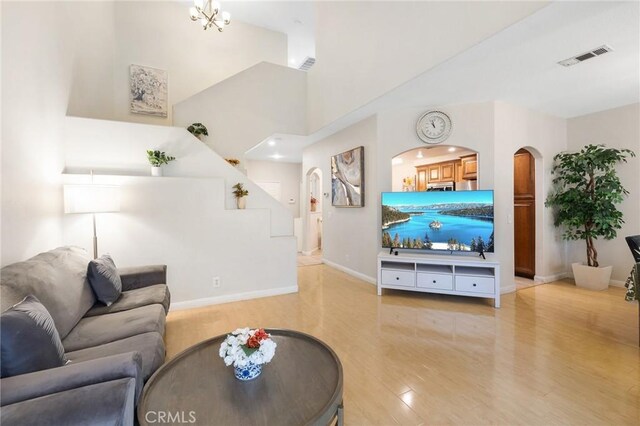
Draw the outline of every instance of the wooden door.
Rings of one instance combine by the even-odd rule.
[[[446,182],[450,181],[454,181],[455,175],[455,163],[451,162],[452,163],[444,163],[441,165],[440,172],[440,177],[441,181],[445,181]]]
[[[535,161],[531,153],[524,149],[520,149],[514,156],[514,240],[515,262],[515,275],[533,279],[535,272]]]

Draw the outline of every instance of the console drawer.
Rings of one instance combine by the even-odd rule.
[[[400,286],[409,287],[415,287],[415,273],[412,271],[405,271],[387,270],[383,269],[381,272],[381,279],[382,285]]]
[[[463,276],[456,276],[455,281],[455,287],[457,291],[471,292],[480,293],[489,293],[493,295],[495,287],[495,279],[492,277],[485,277]]]
[[[419,272],[417,275],[416,283],[417,287],[423,288],[427,288],[445,290],[453,290],[453,276],[445,274],[439,274]]]

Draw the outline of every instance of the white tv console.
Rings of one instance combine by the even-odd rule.
[[[377,293],[381,297],[383,288],[398,290],[404,290],[474,297],[493,298],[495,307],[500,308],[500,266],[499,262],[464,256],[434,255],[421,255],[402,253],[395,255],[384,252],[379,252],[378,259]]]

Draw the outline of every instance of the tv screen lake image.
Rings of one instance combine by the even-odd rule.
[[[433,192],[404,192],[382,193],[382,246],[424,250],[483,251],[494,252],[493,191],[481,191]]]

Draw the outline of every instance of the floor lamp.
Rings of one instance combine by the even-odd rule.
[[[96,221],[95,213],[116,212],[120,211],[120,206],[119,187],[111,185],[64,185],[64,210],[65,214],[91,213],[93,217],[93,244],[94,260],[98,255],[97,244]]]

